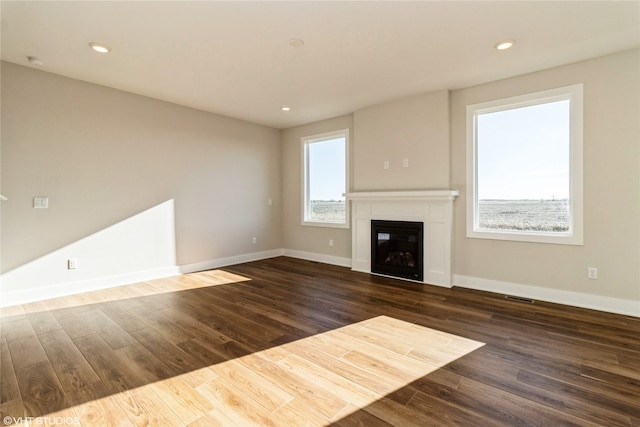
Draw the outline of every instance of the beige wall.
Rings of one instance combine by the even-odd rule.
[[[640,79],[640,64],[639,51],[635,50],[514,78],[452,92],[451,107],[452,188],[462,190],[455,207],[455,274],[514,283],[577,293],[598,295],[640,302]],[[584,246],[525,243],[465,238],[465,180],[465,109],[465,105],[584,82]],[[589,280],[586,276],[587,266],[598,267],[599,280]]]
[[[324,261],[342,262],[351,258],[351,229],[301,226],[301,137],[350,128],[350,191],[433,189],[453,188],[462,191],[455,203],[454,272],[457,277],[483,281],[486,289],[497,283],[518,284],[555,292],[555,296],[591,295],[640,303],[640,51],[635,50],[471,88],[423,94],[358,110],[353,114],[280,131],[182,107],[9,64],[2,64],[2,193],[11,198],[2,204],[2,270],[6,272],[117,224],[127,223],[110,237],[121,247],[145,248],[141,242],[121,238],[125,232],[168,242],[173,237],[156,231],[169,221],[175,224],[175,263],[182,265],[283,247],[295,256],[311,256]],[[469,104],[583,82],[584,86],[584,246],[572,246],[469,239],[465,235],[466,158],[465,147],[465,107]],[[128,268],[164,265],[172,254],[164,253],[153,260],[119,262]],[[37,211],[31,207],[33,196],[48,196],[51,208]],[[136,230],[140,214],[158,226]],[[599,268],[599,280],[586,279],[587,266]],[[82,266],[95,251],[89,251],[77,255]],[[57,260],[54,267],[63,275],[68,274]],[[402,168],[402,159],[409,158],[409,168]],[[384,160],[390,161],[390,170],[383,170]],[[258,245],[250,244],[253,236],[258,237]]]
[[[179,106],[7,63],[2,63],[2,192],[10,199],[2,204],[2,269],[5,273],[30,264],[44,256],[125,221],[127,232],[113,233],[111,243],[121,255],[77,249],[71,254],[79,259],[80,270],[69,273],[63,260],[39,272],[40,285],[48,284],[54,275],[69,280],[90,279],[97,275],[120,274],[163,267],[172,260],[166,254],[156,259],[146,259],[135,249],[144,248],[144,242],[159,237],[153,229],[141,230],[135,243],[136,228],[131,229],[131,217],[161,205],[154,220],[175,222],[174,264],[183,265],[281,248],[281,131],[274,129]],[[33,209],[32,197],[45,196],[49,198],[49,209]],[[87,271],[98,262],[108,265],[107,271]],[[163,235],[163,243],[172,237]],[[167,206],[175,212],[166,213]]]
[[[475,87],[423,94],[358,110],[353,114],[351,191],[430,189],[450,188],[462,192],[455,202],[454,243],[454,272],[457,283],[502,292],[512,291],[542,299],[640,314],[640,120],[640,69],[639,50],[634,50]],[[584,246],[527,243],[465,238],[466,152],[465,105],[584,82]],[[350,230],[302,227],[300,223],[300,137],[347,127],[350,115],[341,118],[285,130],[283,134],[283,227],[285,248],[350,258]],[[598,280],[589,280],[586,276],[587,267],[598,267]],[[329,238],[341,243],[331,250],[327,244]],[[409,158],[410,168],[402,168],[402,158]],[[385,171],[382,164],[387,159],[391,168]]]
[[[337,257],[349,262],[351,256],[351,230],[301,225],[301,192],[302,188],[301,153],[301,137],[347,128],[350,128],[350,191],[425,189],[448,188],[449,178],[449,92],[443,91],[418,95],[358,110],[353,114],[283,130],[282,148],[283,210],[283,233],[284,247],[288,250],[320,255],[314,258],[319,260]],[[390,162],[390,168],[384,171],[383,164],[386,159]],[[409,158],[409,168],[402,167],[402,161]],[[329,247],[328,240],[333,240],[335,246]]]
[[[354,127],[358,136],[354,141],[354,170],[352,182],[354,191],[449,189],[449,91],[443,90],[437,92],[422,94],[358,110],[354,114]],[[409,167],[403,167],[403,159],[409,159]],[[389,161],[389,170],[383,167],[385,161]]]
[[[430,189],[441,189],[449,187],[449,91],[442,91],[418,95],[358,110],[353,114],[283,130],[283,151],[283,231],[284,247],[291,251],[301,251],[301,255],[316,254],[315,259],[332,261],[330,257],[337,257],[348,263],[351,257],[351,230],[301,225],[301,192],[302,188],[301,153],[301,137],[347,128],[350,128],[350,191]],[[409,168],[403,168],[402,161],[409,158]],[[388,170],[382,169],[385,160],[391,162]],[[335,246],[329,247],[328,240],[333,240]]]
[[[332,228],[301,225],[302,217],[302,150],[301,138],[307,136],[343,129],[350,129],[350,159],[353,159],[353,150],[356,133],[353,128],[353,115],[348,115],[284,130],[282,134],[282,145],[283,215],[282,219],[283,227],[283,241],[285,249],[319,255],[313,258],[331,260],[326,257],[335,257],[350,261],[351,255],[351,229]],[[329,246],[329,240],[333,240],[334,246]],[[350,176],[353,169],[350,165]],[[334,261],[339,263],[340,259]],[[303,256],[307,254],[297,254]]]

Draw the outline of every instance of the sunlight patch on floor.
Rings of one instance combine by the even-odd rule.
[[[385,316],[379,316],[367,320],[213,365],[74,407],[64,411],[80,417],[98,417],[103,408],[122,407],[122,416],[156,425],[169,423],[173,425],[213,425],[297,425],[302,418],[310,425],[328,425],[359,410],[364,410],[383,419],[388,414],[389,399],[379,407],[375,404],[387,395],[432,373],[461,357],[481,347],[484,343]]]
[[[0,319],[18,315],[29,314],[59,309],[76,307],[93,304],[125,300],[145,297],[188,290],[250,281],[252,279],[222,270],[211,270],[207,271],[186,274],[127,285],[60,297],[41,301],[13,306],[0,308]]]

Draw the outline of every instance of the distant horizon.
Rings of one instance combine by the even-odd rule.
[[[561,197],[563,198],[523,198],[517,199],[509,198],[511,199],[497,198],[492,198],[478,199],[478,201],[567,201],[570,199],[566,197]]]
[[[478,201],[568,201],[570,198],[565,197],[561,198],[530,198],[512,199],[494,198],[478,199]],[[344,203],[344,198],[338,199],[332,198],[334,199],[315,199],[309,200],[312,202],[337,202]]]

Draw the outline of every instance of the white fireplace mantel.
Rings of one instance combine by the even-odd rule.
[[[418,190],[414,191],[354,192],[345,195],[351,204],[352,220],[352,270],[371,273],[371,220],[413,221],[424,222],[424,283],[452,287],[452,274],[451,270],[452,242],[453,202],[460,193],[456,190]]]
[[[368,200],[368,201],[397,200],[453,200],[459,195],[459,191],[455,190],[418,190],[414,191],[396,191],[374,192],[353,192],[346,195],[347,199],[359,201]]]

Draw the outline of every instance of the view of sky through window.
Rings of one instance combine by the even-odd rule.
[[[552,102],[494,112],[479,114],[477,120],[478,161],[477,166],[478,200],[521,200],[525,199],[548,200],[565,199],[569,197],[570,115],[570,100]]]
[[[309,144],[309,200],[316,200],[325,201],[336,200],[344,200],[345,184],[345,137],[340,137],[315,143]]]

